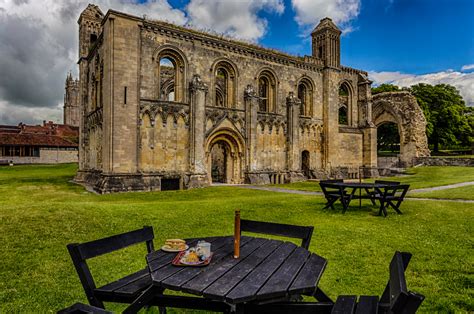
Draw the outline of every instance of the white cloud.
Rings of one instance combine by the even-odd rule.
[[[0,123],[17,123],[21,120],[39,122],[43,119],[60,119],[57,103],[62,103],[66,73],[70,70],[77,76],[78,42],[78,31],[77,20],[80,14],[91,0],[0,0]],[[172,8],[167,0],[149,0],[139,4],[137,0],[96,0],[94,1],[105,14],[108,8],[138,16],[142,16],[146,14],[148,18],[163,20],[180,25],[189,24],[246,40],[255,41],[261,38],[267,30],[267,20],[258,17],[258,12],[264,11],[276,14],[282,14],[285,8],[282,0],[191,0],[185,11]]]
[[[77,76],[78,42],[78,31],[77,20],[79,15],[87,6],[90,0],[65,0],[61,1],[51,0],[0,0],[0,100],[2,105],[0,109],[0,123],[17,123],[21,121],[40,121],[54,118],[57,122],[61,122],[61,115],[57,115],[57,104],[62,102],[64,91],[64,83],[67,71],[72,70]],[[166,0],[151,0],[139,5],[130,0],[99,0],[94,1],[104,13],[110,8],[141,16],[146,13],[149,18],[161,19],[180,24],[188,22],[184,12],[172,8]],[[49,119],[46,114],[51,114]]]
[[[349,23],[358,16],[360,12],[361,4],[361,0],[292,0],[292,6],[296,13],[295,19],[299,25],[307,30],[312,30],[319,22],[323,17],[329,17],[342,28],[343,33],[351,32],[353,29]]]
[[[53,121],[58,123],[62,123],[63,110],[62,109],[62,104],[58,104],[57,106],[53,107],[28,107],[10,104],[10,103],[0,100],[0,124],[12,125],[16,125],[20,122],[28,124],[42,124],[42,121]]]
[[[271,13],[282,14],[285,8],[282,0],[230,0],[226,1],[220,0],[191,0],[187,6],[186,10],[190,19],[190,25],[200,29],[209,29],[215,32],[224,34],[236,38],[252,41],[256,41],[266,34],[267,27],[267,21],[258,16],[258,12],[263,10]]]
[[[466,65],[462,66],[461,71],[465,71],[472,70],[474,69],[474,64],[468,64],[470,65]]]
[[[468,106],[474,106],[474,72],[468,73],[464,73],[457,71],[448,70],[439,72],[420,75],[409,74],[398,72],[369,72],[370,79],[373,80],[375,85],[379,85],[384,83],[393,84],[402,87],[408,87],[420,83],[424,83],[433,85],[440,84],[449,84],[455,86],[459,91]]]

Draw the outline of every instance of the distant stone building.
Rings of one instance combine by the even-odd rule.
[[[21,123],[17,126],[4,125],[0,125],[0,160],[3,164],[11,162],[15,164],[28,164],[39,163],[43,164],[58,163],[69,163],[78,161],[78,140],[79,128],[67,125],[55,124],[51,121],[47,123],[43,121],[43,125],[28,125]]]
[[[64,102],[63,113],[63,124],[68,125],[79,127],[80,123],[80,115],[79,92],[79,79],[73,79],[71,72],[69,73],[66,79],[65,88]]]
[[[358,172],[361,165],[370,169],[377,166],[376,127],[372,121],[371,82],[364,71],[353,69],[340,64],[340,31],[330,18],[323,19],[312,33],[312,56],[298,57],[158,21],[154,21],[111,10],[104,16],[98,6],[90,5],[79,16],[79,61],[80,143],[79,170],[75,180],[91,185],[100,192],[202,187],[214,182],[257,184],[291,182],[313,177],[346,176]]]

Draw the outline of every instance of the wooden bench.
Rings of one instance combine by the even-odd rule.
[[[339,296],[331,312],[334,314],[365,313],[369,314],[374,313],[399,313],[408,314],[415,313],[423,301],[424,296],[408,290],[406,285],[405,272],[412,255],[409,253],[397,251],[392,259],[389,269],[390,273],[390,279],[381,297],[375,296],[361,296],[358,303],[356,296]]]
[[[75,303],[75,304],[67,308],[58,311],[57,314],[112,314],[112,312],[94,306],[88,305],[81,303]]]
[[[324,195],[327,201],[323,209],[329,208],[334,209],[334,205],[336,201],[340,200],[342,204],[343,208],[343,213],[345,213],[348,207],[351,200],[352,196],[351,194],[346,192],[344,186],[336,183],[338,182],[342,182],[342,180],[336,182],[331,180],[333,182],[327,181],[320,181],[320,185]]]
[[[148,253],[154,251],[153,241],[154,237],[153,229],[149,226],[146,226],[141,229],[93,241],[80,244],[75,243],[66,245],[67,247],[90,305],[104,309],[104,302],[132,303],[138,296],[143,291],[151,285],[151,279],[148,269],[146,268],[122,278],[97,288],[96,285],[86,261],[88,259],[109,253],[140,243],[145,242]]]
[[[387,207],[392,207],[398,214],[402,214],[399,208],[404,199],[405,196],[409,189],[409,185],[403,184],[398,185],[393,185],[385,187],[381,190],[377,191],[373,196],[375,200],[379,200],[380,204],[379,215],[384,214],[384,216],[387,216]]]
[[[244,231],[248,232],[280,236],[300,239],[302,240],[301,247],[302,247],[308,250],[314,228],[313,226],[301,226],[285,224],[265,222],[249,220],[241,219],[240,226],[240,232]]]

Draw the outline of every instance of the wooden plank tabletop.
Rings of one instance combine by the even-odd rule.
[[[172,261],[177,253],[167,253],[160,250],[148,254],[146,258],[153,284],[162,288],[199,295],[215,300],[223,301],[234,304],[256,300],[266,300],[288,298],[293,295],[315,291],[326,265],[325,259],[290,242],[269,239],[241,236],[241,253],[239,259],[233,259],[233,236],[228,237],[214,237],[201,239],[211,243],[211,249],[214,254],[209,266],[200,267],[185,267],[172,265]],[[193,246],[197,244],[198,239],[189,239],[186,244]]]

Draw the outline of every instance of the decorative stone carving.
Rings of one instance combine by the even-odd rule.
[[[292,106],[297,105],[298,107],[301,103],[301,100],[293,94],[295,93],[293,92],[289,92],[289,94],[286,99],[286,102],[288,106]]]
[[[102,125],[103,121],[103,108],[99,108],[87,115],[86,122],[86,128],[89,129],[98,125]]]
[[[245,99],[258,98],[257,94],[255,90],[252,85],[248,84],[245,89],[244,92],[244,97]]]
[[[191,81],[190,86],[190,87],[192,91],[197,90],[202,90],[206,92],[208,91],[208,87],[207,84],[204,83],[201,78],[200,75],[196,74],[194,74]]]
[[[177,123],[179,117],[182,117],[187,127],[189,124],[189,107],[186,105],[173,102],[163,101],[159,101],[157,102],[143,102],[140,106],[140,116],[142,121],[144,115],[148,115],[150,119],[152,127],[154,126],[157,115],[160,115],[164,125],[166,125],[169,114],[173,116],[173,122]]]

